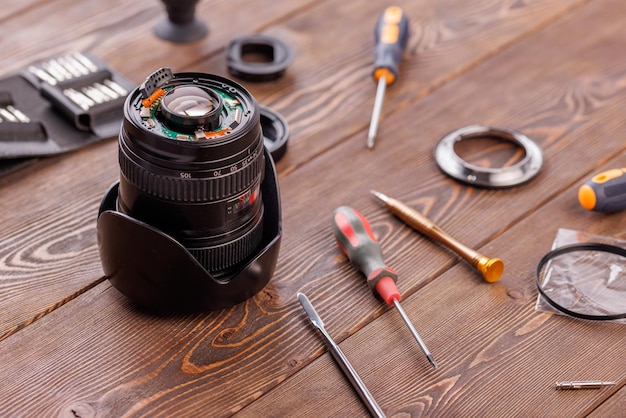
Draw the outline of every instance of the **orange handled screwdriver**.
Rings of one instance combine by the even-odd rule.
[[[578,197],[582,207],[589,210],[604,212],[614,212],[626,209],[626,168],[615,168],[603,172],[596,175],[579,188]]]
[[[374,79],[377,83],[377,88],[374,106],[369,128],[367,144],[369,148],[373,148],[375,139],[377,132],[383,101],[387,86],[393,84],[399,76],[399,64],[407,44],[409,32],[408,20],[402,9],[396,6],[391,6],[386,9],[379,18],[375,30],[375,58],[373,74]]]
[[[401,297],[396,285],[397,275],[395,271],[385,265],[380,247],[372,232],[370,224],[362,214],[354,209],[347,206],[341,206],[334,211],[332,221],[333,231],[338,245],[351,261],[367,278],[367,282],[374,294],[380,297],[390,306],[395,306],[399,313],[431,364],[437,369],[437,364],[423,341],[417,332],[400,304]]]

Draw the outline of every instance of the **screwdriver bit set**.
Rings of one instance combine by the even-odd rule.
[[[6,107],[0,107],[0,122],[16,122],[27,123],[31,121],[23,112],[16,108],[11,105],[7,105]]]
[[[72,54],[45,61],[37,65],[32,65],[28,67],[28,71],[32,73],[43,82],[46,82],[51,85],[55,85],[59,82],[69,80],[98,71],[98,66],[88,57],[81,53]]]
[[[20,73],[0,79],[0,175],[5,174],[23,165],[24,161],[36,157],[49,156],[71,151],[103,139],[117,136],[123,115],[123,105],[132,84],[119,74],[110,69],[103,61],[89,54],[77,52],[48,59],[29,65]]]
[[[108,136],[115,135],[119,129],[118,125],[104,133],[102,125],[114,117],[108,113],[114,112],[116,121],[121,123],[123,104],[132,84],[108,68],[106,64],[94,56],[84,53],[73,53],[39,62],[30,66],[21,74],[40,90],[42,97],[48,100],[80,130],[92,132],[100,136]]]

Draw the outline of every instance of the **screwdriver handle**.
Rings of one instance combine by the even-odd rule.
[[[578,197],[582,207],[589,210],[604,212],[614,212],[626,209],[626,168],[615,168],[603,172],[596,175],[579,188]]]
[[[498,258],[489,258],[470,248],[464,245],[446,233],[428,218],[400,201],[396,200],[376,191],[371,192],[377,199],[381,200],[388,209],[396,216],[417,231],[447,246],[469,262],[482,273],[484,280],[488,282],[494,282],[500,279],[503,272],[504,266],[503,262]]]
[[[400,7],[394,6],[387,7],[379,18],[375,30],[375,58],[373,76],[377,83],[384,75],[387,86],[393,84],[399,75],[399,64],[407,44],[409,32],[408,21],[405,13]]]
[[[389,305],[394,305],[394,300],[400,301],[400,295],[396,286],[397,274],[394,270],[386,266],[383,260],[381,248],[373,234],[369,222],[359,211],[347,206],[341,206],[334,211],[332,217],[332,228],[338,245],[356,267],[366,276],[368,285],[374,294],[380,297]]]

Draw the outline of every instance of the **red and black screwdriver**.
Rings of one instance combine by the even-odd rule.
[[[369,223],[361,213],[349,206],[341,206],[334,211],[332,220],[333,232],[339,246],[352,262],[367,278],[367,282],[374,294],[380,296],[389,306],[395,306],[399,313],[431,364],[437,369],[437,364],[423,341],[417,332],[400,304],[401,297],[396,285],[397,279],[397,273],[392,269],[386,266],[383,260],[381,248],[373,234]]]

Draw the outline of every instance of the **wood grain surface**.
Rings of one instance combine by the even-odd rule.
[[[479,417],[624,417],[626,370],[626,329],[623,324],[585,321],[535,310],[534,269],[561,227],[626,240],[625,213],[602,214],[584,211],[575,200],[578,187],[590,176],[607,168],[626,167],[625,119],[626,89],[626,28],[623,23],[626,5],[618,0],[483,1],[431,0],[397,2],[411,19],[412,29],[399,80],[388,89],[375,150],[364,147],[375,88],[371,75],[373,26],[384,5],[362,1],[200,1],[197,14],[209,24],[210,36],[192,44],[176,45],[157,39],[150,30],[164,15],[161,2],[10,0],[0,9],[0,76],[10,75],[41,59],[79,50],[91,52],[137,84],[156,68],[169,65],[175,71],[201,71],[227,76],[224,46],[241,34],[266,33],[288,41],[296,56],[283,78],[271,83],[244,83],[261,104],[275,108],[288,119],[291,135],[287,154],[277,165],[281,190],[283,235],[277,269],[269,285],[250,300],[222,311],[159,316],[141,311],[104,279],[98,255],[95,224],[99,203],[108,186],[118,179],[117,144],[114,138],[69,154],[46,158],[0,179],[0,310],[0,355],[3,383],[0,387],[0,416],[96,416],[325,417],[368,416],[367,411],[337,367],[294,296],[306,292],[327,326],[388,416]],[[432,152],[442,134],[475,123],[516,128],[533,138],[544,150],[545,164],[539,176],[524,186],[502,190],[480,189],[459,184],[438,171]],[[397,313],[372,296],[364,280],[336,246],[329,227],[332,210],[343,203],[355,207],[369,218],[387,263],[399,272],[403,306],[440,366],[433,371]],[[388,213],[369,194],[373,188],[417,208],[462,243],[505,262],[504,278],[493,284],[483,283],[478,272],[447,248],[416,233]],[[614,380],[618,385],[600,390],[555,391],[554,381],[586,379]],[[477,164],[491,164],[502,149],[464,143],[466,156]]]

